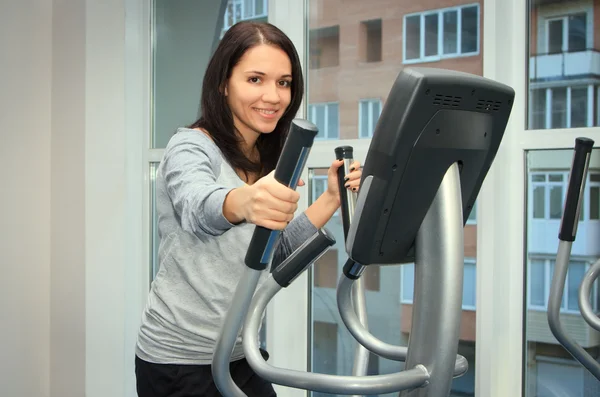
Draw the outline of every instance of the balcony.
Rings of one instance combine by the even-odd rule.
[[[558,236],[560,225],[560,219],[532,219],[529,221],[530,229],[528,232],[528,253],[556,255],[559,241]],[[571,254],[572,256],[595,257],[600,256],[600,244],[597,243],[600,241],[600,221],[596,220],[579,221],[576,239],[573,243]]]
[[[600,52],[593,49],[589,49],[584,51],[556,53],[550,54],[538,54],[530,58],[529,69],[529,76],[530,80],[535,81],[572,79],[578,77],[596,77],[600,78]]]

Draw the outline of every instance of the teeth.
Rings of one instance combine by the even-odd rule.
[[[273,114],[276,112],[273,110],[267,110],[255,108],[255,110],[257,110],[259,112],[266,114]]]

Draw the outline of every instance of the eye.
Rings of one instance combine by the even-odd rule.
[[[255,76],[254,77],[250,77],[248,80],[249,82],[254,83],[258,83],[260,82],[260,78]]]
[[[291,85],[291,81],[286,80],[282,80],[278,83],[282,86],[285,87],[290,87]]]

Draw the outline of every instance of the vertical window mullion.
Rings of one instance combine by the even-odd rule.
[[[457,40],[457,54],[462,54],[462,8],[457,8],[457,36],[456,34]],[[479,36],[479,31],[478,34]]]
[[[553,98],[552,91],[549,87],[546,90],[546,128],[550,130],[553,126],[552,125],[552,100]]]
[[[572,113],[571,100],[572,95],[572,91],[571,86],[567,87],[566,98],[566,128],[571,128]]]
[[[594,122],[594,87],[591,83],[589,86],[588,84],[587,97],[587,124],[586,122],[587,127],[592,127]]]
[[[426,36],[425,31],[425,14],[421,14],[420,17],[420,28],[419,32],[420,36],[420,51],[419,58],[422,59],[425,57],[425,40]]]
[[[443,13],[444,14],[442,10],[437,13],[438,17],[438,38],[437,42],[438,44],[438,48],[437,53],[438,57],[442,57],[444,54],[443,48],[444,44],[443,42],[444,38]]]

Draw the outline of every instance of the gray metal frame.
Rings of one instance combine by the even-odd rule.
[[[579,292],[579,306],[582,315],[588,324],[597,331],[600,331],[600,319],[594,312],[589,299],[593,284],[600,274],[600,258],[587,271],[582,281]]]
[[[263,359],[257,344],[262,315],[269,302],[282,287],[270,277],[254,295],[243,328],[242,338],[245,357],[257,374],[273,383],[291,387],[328,393],[345,394],[381,394],[404,391],[404,396],[446,397],[450,393],[451,381],[457,371],[461,375],[466,369],[465,361],[460,359],[457,366],[457,355],[462,293],[462,282],[464,261],[463,244],[462,203],[458,165],[453,163],[444,177],[429,211],[417,236],[417,252],[413,325],[406,358],[405,370],[392,374],[368,376],[342,376],[311,373],[273,367]],[[248,268],[242,284],[248,285],[244,292],[236,293],[232,308],[244,308],[237,300],[247,297],[257,284],[256,270]],[[225,377],[225,365],[216,368],[215,377]],[[221,391],[227,396],[243,396],[234,391]],[[220,344],[218,348],[233,346],[232,342]],[[231,330],[225,337],[233,338],[236,333]]]

